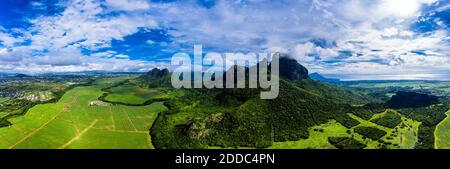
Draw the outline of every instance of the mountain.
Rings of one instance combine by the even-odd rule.
[[[280,57],[279,62],[280,67],[279,65],[280,76],[289,80],[297,80],[306,79],[310,76],[308,76],[308,71],[305,67],[301,65],[294,59],[290,58],[286,56],[282,56],[284,57]]]
[[[344,90],[309,79],[307,69],[296,61],[287,57],[280,59],[280,85],[278,98],[270,100],[263,100],[259,98],[259,93],[265,89],[253,89],[247,88],[241,89],[237,88],[229,89],[192,89],[172,90],[170,94],[177,95],[164,103],[170,110],[159,114],[150,131],[153,142],[156,148],[204,148],[208,146],[233,147],[239,147],[243,146],[264,148],[269,146],[275,141],[291,141],[309,137],[308,128],[316,125],[325,123],[333,119],[347,127],[352,127],[360,123],[347,115],[351,112],[358,115],[365,113],[369,116],[380,111],[375,104],[370,107],[360,106],[356,109],[351,105],[369,103],[362,95]],[[145,76],[140,79],[151,79],[156,72],[149,73]]]
[[[308,75],[308,70],[302,65],[295,60],[287,56],[285,56],[280,58],[280,77],[286,80],[291,83],[294,83],[296,86],[306,90],[311,93],[324,96],[323,97],[335,99],[333,100],[337,102],[341,102],[351,104],[363,104],[373,102],[379,102],[379,100],[367,95],[349,90],[333,85],[334,84],[320,83],[323,81],[318,81],[312,80],[314,73],[312,75]]]
[[[157,87],[172,87],[170,79],[171,81],[170,73],[168,69],[161,69],[155,68],[136,79],[136,83],[141,86],[146,87],[154,88]]]
[[[162,78],[169,75],[170,74],[168,69],[161,69],[161,70],[157,68],[155,68],[145,74],[146,77],[147,75],[147,78],[154,79]]]
[[[33,77],[25,74],[18,74],[16,75],[15,76],[15,77],[20,78]]]
[[[3,78],[13,76],[12,74],[8,73],[6,73],[0,72],[0,78]]]
[[[331,78],[327,78],[316,72],[314,73],[309,74],[309,77],[314,80],[321,81],[319,82],[335,83],[340,82],[340,79]]]

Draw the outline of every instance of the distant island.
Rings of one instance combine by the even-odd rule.
[[[18,74],[14,76],[18,78],[23,78],[32,77],[32,76],[24,74]]]
[[[340,82],[340,79],[334,78],[327,78],[316,72],[314,73],[309,74],[309,77],[314,80],[323,82],[332,83]]]

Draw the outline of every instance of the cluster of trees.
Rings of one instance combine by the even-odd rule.
[[[377,114],[382,112],[386,110],[387,107],[386,104],[382,103],[370,103],[362,106],[355,106],[351,108],[350,112],[355,115],[365,120],[367,120],[371,119],[374,114]]]
[[[355,132],[373,140],[378,140],[380,139],[388,133],[384,131],[374,127],[369,127],[361,126],[359,127],[355,127],[354,130]]]
[[[160,149],[182,149],[201,148],[205,148],[206,144],[200,140],[196,139],[191,139],[187,133],[186,134],[188,124],[183,117],[178,118],[183,118],[181,123],[176,120],[172,119],[171,115],[168,111],[159,113],[158,117],[154,122],[150,130],[150,135],[151,133],[153,145]]]
[[[12,125],[9,121],[3,118],[0,118],[0,127],[4,127]]]
[[[413,92],[402,91],[398,91],[387,103],[388,103],[389,107],[396,109],[403,108],[413,108],[426,107],[431,105],[437,103],[439,98],[436,96],[425,94]]]
[[[329,137],[328,140],[328,142],[334,146],[339,149],[362,149],[366,147],[366,145],[360,142],[353,138],[347,137]]]
[[[402,120],[401,117],[396,111],[392,110],[387,110],[387,112],[381,117],[371,120],[371,122],[376,123],[376,124],[390,128],[394,128],[399,124],[400,124]]]
[[[162,69],[154,68],[154,69],[139,77],[136,81],[136,83],[142,87],[156,88],[159,87],[171,87],[171,78],[170,73],[168,69]]]

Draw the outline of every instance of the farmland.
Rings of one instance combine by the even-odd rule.
[[[360,88],[383,88],[385,89],[397,87],[400,88],[408,88],[414,90],[432,90],[448,92],[450,87],[450,82],[446,82],[426,81],[403,81],[393,82],[389,81],[385,82],[363,82],[363,81],[359,83],[355,82],[348,82],[350,83],[349,87]]]
[[[0,98],[0,103],[4,102],[8,100],[8,98]]]
[[[76,149],[81,148],[153,148],[149,134],[149,129],[157,115],[158,112],[166,110],[160,101],[146,106],[138,106],[134,107],[119,105],[95,106],[89,106],[90,102],[95,101],[103,94],[102,89],[124,79],[122,78],[114,78],[97,80],[92,86],[77,87],[68,91],[57,103],[40,104],[30,108],[25,115],[9,119],[12,124],[11,126],[0,128],[0,148],[72,148]]]
[[[156,96],[159,96],[160,94],[157,90],[153,89],[141,88],[137,86],[133,85],[125,84],[127,85],[121,85],[110,89],[111,93],[108,94],[105,99],[108,101],[132,104],[141,104],[150,99]]]
[[[407,80],[401,81],[344,81],[337,83],[338,85],[349,88],[353,90],[369,93],[373,96],[377,96],[379,99],[387,100],[397,92],[395,91],[413,91],[417,92],[428,93],[438,96],[442,96],[447,97],[450,91],[450,82],[446,81],[431,81],[411,80]]]

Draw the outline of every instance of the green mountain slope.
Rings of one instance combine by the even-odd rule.
[[[150,71],[136,79],[136,83],[143,87],[155,88],[156,87],[171,87],[170,78],[170,73],[168,69],[161,69],[155,68]]]
[[[358,121],[348,116],[348,113],[353,111],[351,104],[363,104],[368,102],[362,94],[347,91],[309,79],[306,69],[294,60],[283,57],[280,61],[280,77],[281,75],[279,97],[272,100],[259,100],[260,89],[185,89],[179,91],[183,96],[170,99],[164,104],[171,110],[160,113],[151,130],[154,145],[158,148],[204,148],[210,146],[233,147],[268,147],[275,141],[283,141],[296,140],[309,137],[308,128],[317,125],[322,124],[334,119],[348,128],[358,125]],[[375,114],[371,109],[363,109],[371,114]]]

